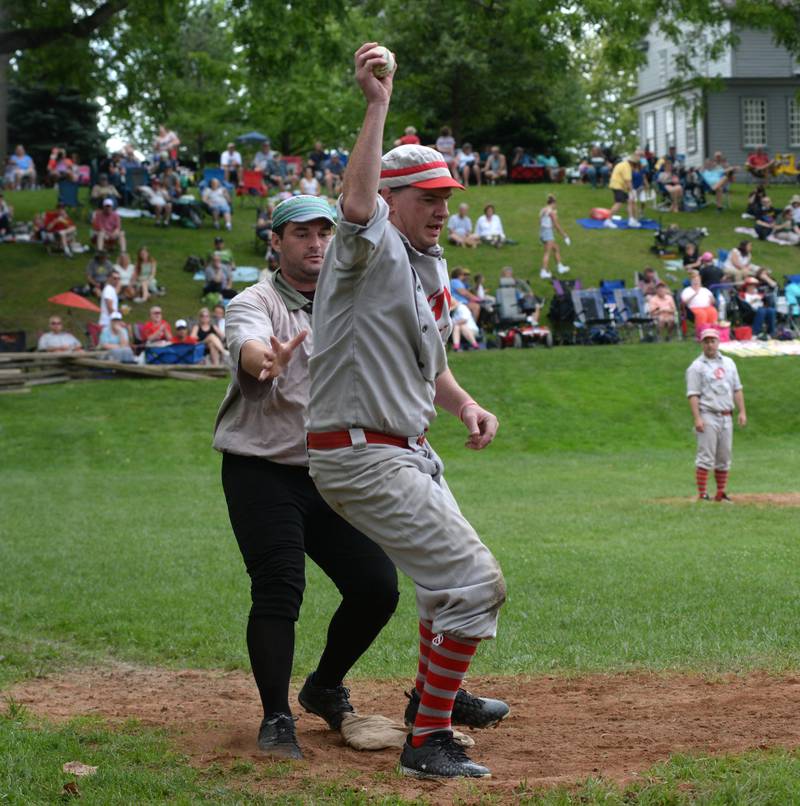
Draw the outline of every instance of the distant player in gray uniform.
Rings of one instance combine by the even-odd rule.
[[[707,490],[709,472],[713,467],[717,489],[714,501],[730,503],[726,490],[732,454],[733,418],[734,404],[738,412],[738,422],[741,427],[746,426],[747,420],[743,390],[736,366],[732,359],[720,354],[718,332],[712,328],[707,328],[701,335],[703,354],[690,365],[686,373],[687,395],[693,416],[697,440],[696,467],[696,481],[699,500],[706,501],[710,500]]]
[[[447,201],[458,184],[440,153],[419,145],[400,145],[381,158],[384,128],[394,76],[375,78],[373,68],[385,63],[374,43],[366,43],[355,53],[356,79],[368,103],[363,124],[349,161],[339,206],[339,225],[321,272],[313,318],[316,345],[310,362],[311,390],[308,443],[311,475],[322,495],[338,513],[384,548],[395,564],[415,582],[420,623],[420,657],[416,684],[405,715],[413,727],[401,755],[401,772],[420,777],[489,776],[489,769],[471,761],[453,740],[451,727],[454,705],[465,698],[488,725],[509,713],[507,704],[458,693],[479,641],[496,635],[497,614],[506,597],[504,578],[497,562],[460,511],[443,478],[443,464],[424,436],[438,405],[460,419],[468,431],[467,447],[480,451],[492,441],[499,425],[495,416],[481,407],[458,385],[447,365],[445,343],[450,332],[448,274],[438,241],[448,215]]]
[[[317,491],[308,473],[304,423],[309,393],[308,360],[311,349],[311,310],[323,257],[333,233],[333,216],[326,200],[311,196],[297,196],[276,206],[272,221],[272,247],[279,255],[279,268],[273,277],[243,290],[227,307],[226,336],[235,371],[217,418],[213,445],[222,452],[222,479],[230,520],[251,581],[251,605],[247,628],[247,646],[264,713],[258,735],[258,747],[270,755],[286,758],[302,758],[288,697],[294,650],[295,628],[305,588],[305,558],[306,554],[332,579],[343,598],[329,625],[326,645],[315,671],[307,679],[298,697],[302,706],[337,730],[345,714],[353,710],[342,678],[374,640],[395,609],[398,598],[396,569],[383,551],[329,508]]]

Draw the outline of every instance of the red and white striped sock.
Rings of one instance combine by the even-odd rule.
[[[428,670],[428,661],[431,644],[434,637],[432,630],[432,621],[419,620],[419,651],[418,670],[415,682],[415,688],[420,697],[422,697],[426,675]]]
[[[728,479],[728,471],[726,470],[715,469],[714,473],[717,488],[716,497],[719,500],[725,492]]]
[[[701,496],[707,493],[707,487],[709,472],[707,468],[696,467],[696,481],[698,493]]]
[[[479,639],[457,638],[441,633],[434,636],[429,650],[428,667],[418,711],[412,731],[411,744],[415,747],[422,746],[429,734],[451,729],[451,718],[455,697],[467,671],[479,643]]]

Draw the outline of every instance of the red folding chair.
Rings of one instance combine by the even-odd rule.
[[[241,205],[244,205],[245,198],[250,197],[264,198],[267,194],[267,189],[263,180],[263,175],[260,171],[244,170],[242,177],[242,183],[236,187],[236,195],[242,197]]]

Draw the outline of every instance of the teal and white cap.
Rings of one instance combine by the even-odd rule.
[[[274,209],[272,219],[272,229],[275,230],[289,222],[301,223],[319,219],[327,219],[331,224],[335,224],[334,214],[326,199],[319,197],[305,194],[301,194],[282,201]]]

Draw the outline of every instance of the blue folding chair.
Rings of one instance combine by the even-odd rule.
[[[149,173],[147,168],[143,167],[132,167],[126,169],[125,178],[125,182],[122,193],[123,197],[123,203],[129,206],[135,197],[135,191],[140,187],[149,184]]]
[[[57,186],[58,193],[57,202],[65,205],[66,207],[78,210],[82,205],[78,197],[80,186],[77,182],[71,180],[63,179],[58,181]]]
[[[198,186],[201,192],[207,187],[208,187],[212,179],[216,179],[232,194],[235,188],[232,183],[225,181],[225,171],[221,168],[205,168],[203,171],[203,177]]]
[[[616,305],[616,298],[615,294],[616,290],[625,288],[625,282],[621,279],[616,280],[600,280],[600,291],[606,305]]]

